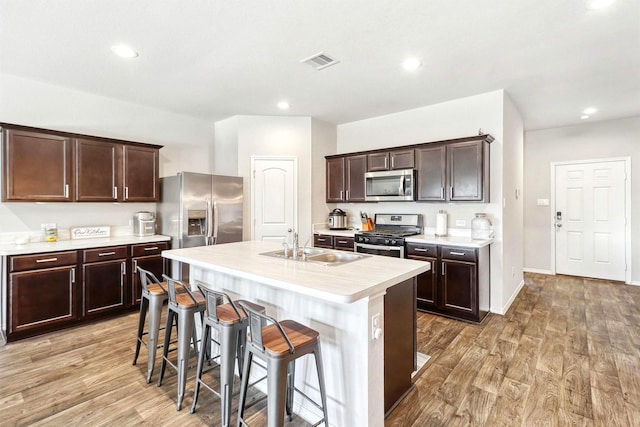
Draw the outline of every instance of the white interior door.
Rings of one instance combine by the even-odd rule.
[[[253,169],[252,180],[252,239],[261,240],[283,242],[288,239],[290,242],[290,231],[296,228],[296,187],[296,158],[263,158],[253,157],[252,162]]]
[[[589,163],[561,164],[555,165],[555,255],[556,273],[621,281],[625,280],[626,274],[627,245],[626,220],[627,213],[626,164],[624,160],[612,160]]]

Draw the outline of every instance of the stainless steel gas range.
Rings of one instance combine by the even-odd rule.
[[[422,214],[375,214],[374,221],[374,229],[371,231],[365,231],[355,234],[354,239],[355,251],[361,253],[388,256],[400,258],[405,258],[405,237],[423,233]]]

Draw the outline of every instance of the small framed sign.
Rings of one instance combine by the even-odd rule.
[[[92,227],[87,227],[71,228],[71,239],[82,239],[95,238],[110,237],[110,226],[90,226]]]

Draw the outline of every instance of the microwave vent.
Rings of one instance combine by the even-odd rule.
[[[339,61],[327,55],[322,52],[319,53],[300,61],[302,63],[306,63],[312,66],[317,70],[321,70],[336,64],[340,62]]]

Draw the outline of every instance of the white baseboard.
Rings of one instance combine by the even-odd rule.
[[[525,283],[523,279],[519,284],[507,303],[501,308],[499,307],[495,308],[493,307],[491,308],[491,312],[496,314],[505,315],[508,310],[513,303],[518,294],[524,285]]]
[[[523,268],[524,273],[525,272],[541,274],[550,275],[554,275],[553,271],[540,269],[527,268]]]
[[[630,284],[630,285],[635,286],[640,286],[640,281],[632,281]]]

